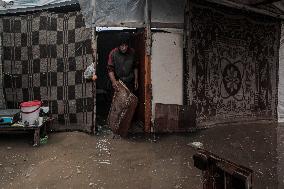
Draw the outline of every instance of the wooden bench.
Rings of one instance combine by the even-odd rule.
[[[41,136],[46,136],[47,134],[47,126],[48,128],[54,119],[50,118],[49,118],[45,121],[44,121],[42,125],[38,126],[20,126],[2,125],[0,127],[0,132],[30,132],[30,131],[34,133],[33,138],[33,146],[40,146],[40,140]]]

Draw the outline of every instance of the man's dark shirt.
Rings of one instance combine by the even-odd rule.
[[[119,79],[125,83],[126,85],[134,83],[134,69],[137,68],[138,64],[137,57],[136,57],[134,49],[130,48],[129,47],[126,53],[124,53],[120,52],[119,48],[115,48],[110,52],[108,62],[108,72],[114,72],[116,79]]]

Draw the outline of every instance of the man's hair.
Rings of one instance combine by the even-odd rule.
[[[129,45],[129,34],[127,33],[121,33],[119,36],[119,45],[125,44]]]

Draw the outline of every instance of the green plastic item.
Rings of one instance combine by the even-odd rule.
[[[42,145],[43,144],[47,144],[48,140],[48,136],[46,135],[45,137],[40,139],[40,144]]]

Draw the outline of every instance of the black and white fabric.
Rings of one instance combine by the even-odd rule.
[[[4,109],[6,108],[5,97],[4,99],[3,83],[3,71],[2,67],[3,69],[2,56],[2,39],[0,35],[0,109]]]
[[[197,108],[197,124],[205,127],[221,123],[234,122],[242,122],[264,120],[276,121],[277,120],[279,52],[280,30],[280,21],[272,18],[249,13],[221,6],[217,6],[207,2],[195,1],[190,6],[189,17],[187,20],[189,28],[188,35],[188,60],[185,66],[185,104],[194,103]]]
[[[4,80],[5,92],[8,108],[17,108],[22,101],[38,100],[42,100],[45,106],[49,106],[52,114],[56,119],[58,123],[53,129],[58,130],[78,130],[91,131],[94,125],[95,108],[94,93],[95,89],[93,83],[85,80],[83,75],[85,68],[93,62],[91,46],[92,42],[92,33],[90,29],[86,29],[84,23],[82,15],[78,12],[73,12],[66,14],[55,14],[45,12],[26,16],[6,17],[2,18],[3,26],[3,46]]]

